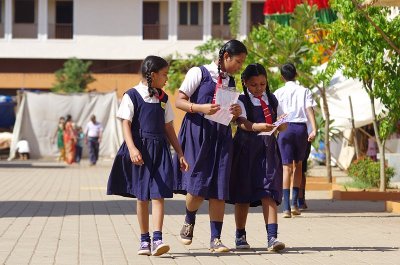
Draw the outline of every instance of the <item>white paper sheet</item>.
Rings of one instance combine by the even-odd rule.
[[[233,115],[231,114],[229,109],[231,105],[237,103],[238,98],[240,94],[239,92],[235,91],[235,89],[233,88],[220,88],[217,90],[216,97],[216,104],[220,104],[220,109],[219,111],[212,115],[205,115],[205,119],[206,118],[215,122],[223,124],[227,126],[231,121],[233,117]]]
[[[261,135],[271,135],[275,132],[279,125],[289,122],[293,119],[293,112],[291,112],[287,114],[287,115],[273,123],[274,126],[277,126],[274,129],[268,132],[261,132],[257,135],[263,136]]]

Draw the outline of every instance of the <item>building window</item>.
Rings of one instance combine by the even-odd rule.
[[[3,5],[4,5],[4,1],[2,0],[0,0],[0,24],[2,24],[3,10],[4,10]]]
[[[264,3],[253,3],[251,4],[250,17],[250,21],[252,26],[255,25],[264,24],[265,20],[265,17],[263,11]]]
[[[15,23],[34,23],[35,21],[35,1],[33,0],[15,0],[15,4],[14,8],[15,10],[14,15],[14,19]]]
[[[59,24],[73,24],[73,2],[71,1],[57,1],[56,4],[56,23]]]
[[[179,25],[198,25],[199,23],[199,2],[179,2]]]
[[[227,2],[213,2],[212,7],[212,19],[213,25],[229,25],[229,9],[231,8],[232,4],[233,3]]]

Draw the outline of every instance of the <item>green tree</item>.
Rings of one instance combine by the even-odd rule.
[[[369,7],[363,10],[355,6],[363,1],[347,0],[332,0],[332,8],[341,14],[342,18],[332,24],[332,34],[329,36],[339,44],[333,58],[335,64],[343,69],[343,73],[349,77],[356,78],[362,81],[363,85],[370,97],[372,112],[374,119],[373,123],[380,156],[380,190],[384,191],[386,187],[385,182],[385,146],[386,140],[390,134],[394,129],[395,122],[400,118],[400,58],[396,52],[395,47],[400,45],[400,16],[392,20],[388,20],[389,9],[380,7]],[[378,116],[375,110],[374,103],[375,99],[379,99],[388,110],[384,115]]]
[[[184,60],[181,55],[177,54],[174,56],[171,55],[167,60],[170,64],[168,76],[168,82],[166,88],[172,92],[179,88],[184,79],[184,77],[188,70],[193,67],[208,64],[213,60],[217,58],[219,50],[223,46],[223,41],[218,39],[211,39],[204,44],[195,48],[196,52],[195,54],[188,54]]]
[[[91,83],[95,81],[90,72],[89,68],[92,63],[91,61],[85,61],[75,58],[71,58],[65,62],[63,68],[55,72],[57,82],[53,86],[52,91],[57,92],[67,93],[71,93],[84,92],[90,82]]]
[[[241,10],[241,0],[233,0],[231,8],[229,10],[229,21],[231,36],[234,38],[238,38],[240,30],[240,26]]]

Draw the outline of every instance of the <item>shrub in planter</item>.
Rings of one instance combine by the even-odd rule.
[[[380,177],[379,173],[380,169],[379,162],[376,162],[371,159],[367,157],[362,158],[358,159],[353,162],[348,169],[348,174],[353,178],[355,182],[360,182],[364,184],[369,187],[379,187],[380,181]],[[391,167],[385,167],[385,182],[387,187],[390,180],[394,175],[394,169]]]

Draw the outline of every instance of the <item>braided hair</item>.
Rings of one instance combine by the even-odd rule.
[[[256,76],[263,75],[267,78],[267,74],[265,69],[262,65],[257,63],[253,63],[253,64],[248,65],[241,75],[241,79],[244,93],[246,98],[244,104],[248,118],[248,120],[253,121],[253,114],[252,109],[253,105],[251,101],[247,87],[245,85],[245,81],[249,80],[252,77]],[[269,85],[267,81],[266,90],[266,94],[270,105],[271,105],[272,109],[272,113],[273,121],[276,121],[276,116],[278,104],[277,100],[273,97],[269,87]]]
[[[153,82],[151,75],[154,71],[156,73],[158,72],[162,69],[168,66],[168,64],[166,60],[160,57],[156,56],[147,56],[144,60],[141,66],[142,77],[146,79],[148,88],[148,90],[150,97],[152,97],[157,94],[161,95],[161,89],[152,87],[152,80]]]
[[[243,53],[247,54],[247,49],[243,43],[237,40],[233,39],[225,43],[221,49],[220,49],[218,57],[218,75],[220,75],[221,70],[225,52],[227,52],[228,53],[230,57],[242,54]]]

